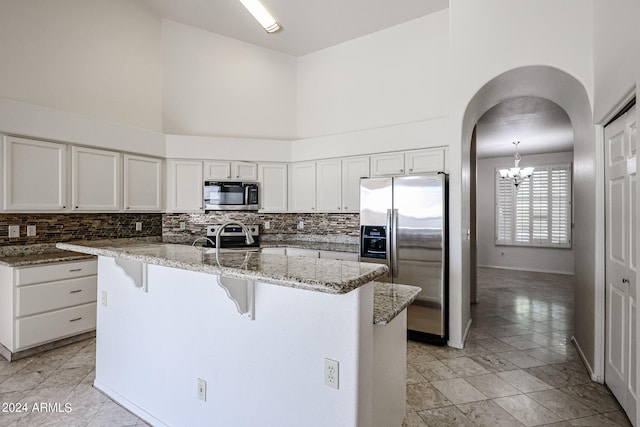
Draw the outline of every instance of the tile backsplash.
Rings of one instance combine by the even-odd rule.
[[[0,246],[18,245],[46,244],[76,240],[92,240],[104,238],[155,237],[162,236],[162,214],[158,213],[65,213],[55,214],[45,213],[41,214],[31,213],[27,214],[0,214]],[[20,229],[20,236],[16,238],[8,238],[8,229],[9,225],[18,225]],[[37,235],[33,237],[26,237],[26,225],[35,225]],[[135,228],[136,222],[142,222],[142,230],[136,232]]]
[[[357,241],[359,233],[359,214],[321,213],[306,214],[288,213],[221,212],[220,212],[203,214],[164,214],[162,221],[162,233],[164,241],[177,243],[191,242],[195,238],[206,235],[206,225],[219,224],[229,221],[239,221],[246,224],[259,224],[262,239],[276,239],[280,237],[294,237],[304,240],[317,240],[320,236],[324,241],[351,243]],[[185,222],[185,230],[180,229],[180,222]],[[302,229],[298,228],[300,221],[304,224]],[[268,220],[270,228],[263,227]]]

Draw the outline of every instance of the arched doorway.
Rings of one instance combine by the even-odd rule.
[[[603,305],[601,300],[603,293],[603,259],[596,256],[603,246],[603,230],[596,200],[602,200],[602,177],[597,175],[601,155],[596,148],[595,134],[590,101],[583,84],[574,77],[559,69],[546,66],[527,66],[508,71],[487,82],[473,97],[468,104],[464,116],[462,130],[462,224],[471,224],[471,144],[473,130],[480,117],[493,107],[506,100],[518,97],[536,97],[546,99],[560,106],[567,114],[573,126],[574,140],[573,176],[574,213],[573,218],[573,242],[575,249],[575,304],[581,308],[576,311],[574,341],[590,372],[591,378],[602,381],[602,360],[603,348],[602,339]],[[475,286],[470,263],[462,263],[463,292],[473,295],[471,288]],[[463,258],[470,259],[470,253],[463,254]]]

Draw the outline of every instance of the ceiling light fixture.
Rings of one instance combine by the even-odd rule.
[[[522,181],[532,176],[534,169],[533,167],[520,168],[519,164],[521,157],[518,152],[518,145],[521,141],[514,141],[513,143],[515,146],[515,153],[514,157],[515,167],[507,169],[500,169],[499,171],[501,179],[510,179],[513,183],[516,189]]]
[[[268,33],[272,33],[277,31],[280,29],[280,25],[276,19],[268,12],[262,3],[258,0],[239,0],[243,5],[254,17],[266,31]]]

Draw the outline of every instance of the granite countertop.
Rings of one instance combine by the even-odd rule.
[[[132,239],[111,239],[105,240],[58,243],[56,248],[94,255],[118,258],[175,268],[263,282],[278,285],[327,293],[338,294],[346,293],[374,280],[387,272],[387,267],[382,265],[314,258],[298,257],[289,257],[282,255],[240,251],[221,252],[216,260],[216,253],[208,253],[205,249],[186,245],[155,242],[132,241]]]
[[[51,263],[67,262],[90,259],[94,258],[93,255],[67,251],[53,248],[40,252],[30,252],[26,247],[24,252],[20,254],[13,253],[12,255],[0,256],[0,265],[10,267],[24,267],[33,266]]]
[[[413,302],[421,291],[420,287],[407,285],[378,282],[374,282],[374,325],[386,325],[405,309],[407,306]]]

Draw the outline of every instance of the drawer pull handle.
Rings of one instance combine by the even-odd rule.
[[[70,294],[79,293],[83,290],[80,289],[78,290],[76,290],[70,291]]]
[[[74,322],[78,321],[82,319],[82,317],[80,317],[73,319],[69,320],[69,322]]]
[[[79,268],[75,269],[70,269],[69,272],[75,272],[82,271],[82,268]]]

